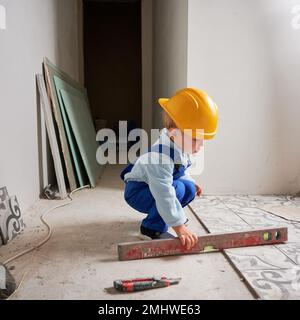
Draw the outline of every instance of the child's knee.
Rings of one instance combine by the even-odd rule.
[[[184,180],[183,183],[185,186],[185,197],[184,197],[187,203],[188,203],[194,199],[196,194],[196,187],[193,181],[188,180]]]
[[[147,184],[141,182],[137,182],[133,181],[132,182],[128,182],[125,187],[124,198],[128,205],[132,207],[134,209],[138,211],[143,213],[147,213],[152,206],[154,201],[153,197],[151,193]]]

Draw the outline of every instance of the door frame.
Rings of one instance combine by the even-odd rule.
[[[143,129],[147,132],[149,139],[153,123],[152,119],[153,99],[153,0],[141,0],[141,4],[142,32],[142,125]]]
[[[84,22],[83,5],[83,1],[85,0],[77,0],[77,8],[78,28],[78,47],[79,53],[78,70],[78,80],[80,84],[84,86],[84,36]]]
[[[141,0],[141,13],[142,49],[142,127],[147,133],[149,138],[152,126],[153,92],[153,23],[153,0]],[[84,25],[83,4],[83,0],[77,0],[78,20],[78,36],[79,64],[78,69],[79,67],[79,82],[84,86]]]

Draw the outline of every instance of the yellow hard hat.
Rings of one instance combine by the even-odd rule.
[[[208,140],[214,138],[217,129],[218,119],[218,107],[210,97],[204,92],[195,88],[186,88],[179,91],[170,99],[163,98],[159,99],[159,103],[181,131],[189,129],[191,130],[193,138]]]

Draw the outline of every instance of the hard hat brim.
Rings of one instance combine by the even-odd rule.
[[[204,133],[203,130],[199,129],[200,130],[193,130],[191,135],[189,131],[190,130],[182,130],[182,132],[186,133],[186,134],[191,136],[193,138],[199,140],[211,140],[215,138],[216,132],[212,133]]]
[[[161,107],[163,107],[165,109],[167,107],[168,103],[170,100],[171,99],[164,98],[160,98],[158,101]]]

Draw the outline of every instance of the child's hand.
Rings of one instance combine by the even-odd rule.
[[[183,246],[186,246],[188,250],[192,248],[196,245],[198,241],[198,237],[195,234],[191,233],[185,225],[180,225],[182,226],[173,227],[173,228],[177,235],[180,239]]]
[[[202,191],[201,187],[197,184],[195,184],[196,189],[196,193],[198,197],[200,197],[202,193]]]

